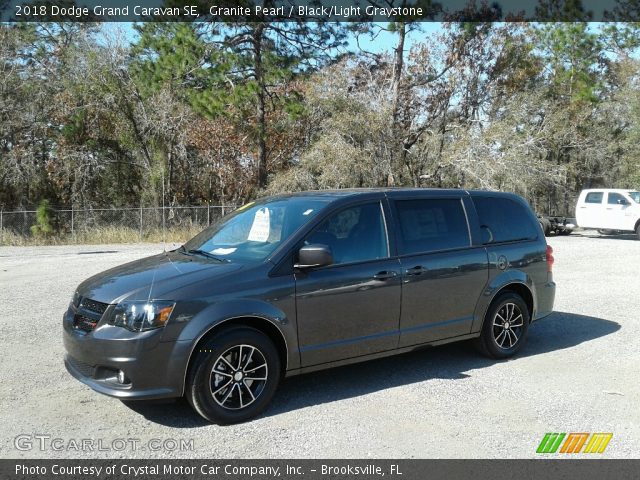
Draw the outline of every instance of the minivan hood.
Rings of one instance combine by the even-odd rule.
[[[222,263],[196,255],[187,255],[177,251],[160,254],[134,261],[102,272],[91,277],[80,284],[77,290],[79,295],[104,303],[113,304],[124,299],[133,300],[161,299],[180,300],[171,297],[172,292],[192,283],[205,279],[219,278],[242,268],[242,264]]]

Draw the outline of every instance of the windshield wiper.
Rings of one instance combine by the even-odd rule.
[[[192,249],[187,251],[187,253],[195,255],[200,255],[217,261],[222,263],[226,263],[230,262],[230,260],[217,257],[206,251],[198,249]]]

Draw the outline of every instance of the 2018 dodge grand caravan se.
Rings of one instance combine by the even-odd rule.
[[[184,396],[202,417],[217,423],[241,422],[258,414],[268,405],[282,377],[413,350],[425,346],[473,338],[482,353],[494,358],[506,358],[517,352],[525,341],[529,323],[551,313],[556,290],[551,271],[554,259],[536,218],[526,202],[516,195],[496,192],[428,189],[376,189],[308,192],[267,198],[245,205],[175,250],[138,260],[91,277],[79,286],[64,317],[65,363],[69,373],[98,392],[124,399],[146,399]]]

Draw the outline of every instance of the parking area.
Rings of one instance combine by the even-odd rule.
[[[267,412],[249,423],[226,427],[206,424],[184,402],[127,404],[98,394],[73,379],[64,369],[61,318],[77,284],[96,272],[161,251],[162,244],[41,247],[0,247],[0,333],[2,357],[0,376],[0,458],[38,457],[349,458],[535,458],[535,450],[546,432],[613,432],[613,437],[604,455],[608,458],[637,458],[640,447],[640,386],[637,378],[640,367],[640,243],[632,235],[602,236],[594,232],[577,232],[571,235],[548,238],[555,251],[554,273],[557,284],[556,313],[531,327],[527,345],[515,359],[499,362],[480,357],[468,344],[455,344],[285,380]],[[83,439],[97,440],[93,450],[78,445]],[[33,439],[36,434],[61,440],[55,442]]]

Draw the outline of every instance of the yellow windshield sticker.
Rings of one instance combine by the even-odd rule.
[[[237,211],[241,211],[249,207],[255,203],[256,202],[252,201],[238,208]]]

